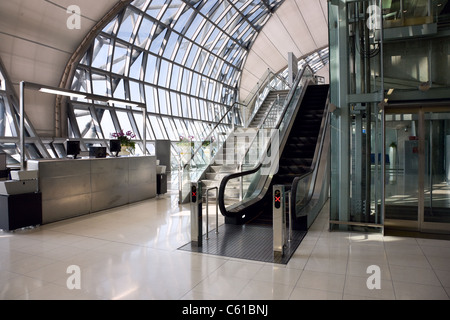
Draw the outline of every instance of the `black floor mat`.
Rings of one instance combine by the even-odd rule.
[[[204,237],[202,247],[197,246],[191,242],[179,248],[181,250],[235,258],[282,264],[287,264],[293,254],[300,244],[307,232],[305,231],[297,231],[293,230],[292,235],[292,239],[288,243],[287,247],[283,256],[274,255],[273,248],[273,232],[271,227],[252,225],[240,225],[224,224],[219,227],[219,232],[217,235],[215,230],[209,232],[207,241]]]

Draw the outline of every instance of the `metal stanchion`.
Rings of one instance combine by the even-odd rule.
[[[199,247],[203,246],[202,245],[202,240],[203,236],[202,229],[202,181],[197,183],[191,183],[190,197],[191,199],[190,205],[191,213],[191,240],[193,244]]]
[[[273,250],[275,256],[284,256],[285,250],[287,245],[286,240],[286,233],[285,194],[285,185],[275,185],[273,188]]]
[[[218,234],[219,233],[218,228],[219,228],[218,221],[218,187],[213,187],[206,190],[206,235],[205,239],[208,240],[209,238],[208,233],[209,235],[209,218],[208,220],[209,214],[209,191],[214,190],[216,190],[216,232],[214,233]]]

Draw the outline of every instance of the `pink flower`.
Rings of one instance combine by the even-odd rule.
[[[136,138],[136,134],[135,134],[131,131],[127,131],[125,134],[123,130],[120,130],[120,132],[112,133],[111,136],[115,138],[123,138],[120,140],[128,140]]]

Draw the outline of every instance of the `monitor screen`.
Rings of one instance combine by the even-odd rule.
[[[121,144],[119,140],[110,140],[110,151],[111,153],[115,153],[116,155],[116,157],[121,150]]]
[[[106,158],[106,147],[90,147],[89,150],[89,156],[95,158]]]
[[[71,155],[75,157],[73,158],[76,158],[78,154],[79,154],[81,150],[80,147],[80,141],[69,141],[71,140],[67,141],[67,155]]]

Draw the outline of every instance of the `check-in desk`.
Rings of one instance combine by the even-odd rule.
[[[28,170],[38,170],[39,191],[42,195],[42,223],[46,224],[119,206],[156,197],[156,156],[137,156],[136,157],[67,159],[35,160],[28,161]]]

